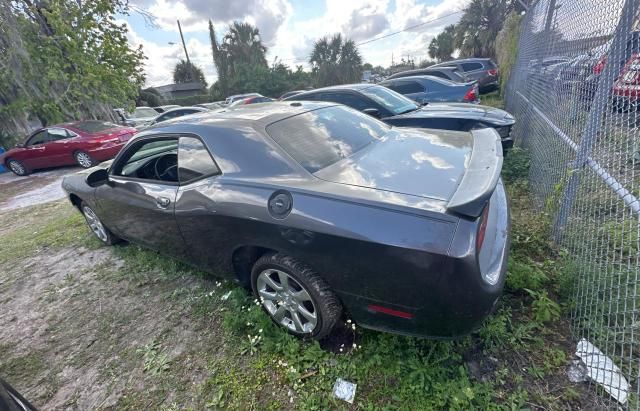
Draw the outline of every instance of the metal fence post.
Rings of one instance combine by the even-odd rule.
[[[609,58],[599,79],[596,90],[596,95],[601,97],[594,99],[586,126],[582,134],[575,161],[570,174],[569,181],[563,193],[563,198],[556,221],[555,238],[557,242],[561,241],[580,181],[580,172],[584,167],[587,161],[609,102],[605,96],[610,95],[615,81],[626,62],[626,59],[610,58],[616,56],[615,51],[620,50],[625,50],[628,35],[631,31],[638,8],[640,0],[626,0],[622,9],[619,21],[611,44],[609,48]]]

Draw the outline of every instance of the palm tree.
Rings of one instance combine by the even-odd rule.
[[[182,59],[176,64],[173,73],[173,79],[175,83],[201,82],[206,89],[206,82],[205,77],[202,70],[189,61],[189,62]]]
[[[445,27],[444,31],[439,34],[430,42],[428,50],[429,56],[439,62],[449,60],[455,49],[454,41],[455,32],[456,28],[454,24],[449,26]]]
[[[470,57],[488,57],[495,58],[495,47],[494,43],[497,35],[502,27],[508,13],[513,9],[513,3],[509,0],[471,0],[456,28],[455,43],[456,47],[460,49],[461,56]]]
[[[257,65],[267,66],[266,55],[267,48],[261,43],[259,29],[248,23],[244,23],[235,21],[229,27],[229,32],[223,37],[223,45],[228,57],[229,65],[232,74],[236,73],[237,68],[240,64]]]
[[[220,88],[222,93],[226,95],[228,86],[229,68],[229,64],[227,52],[221,46],[217,41],[213,25],[211,20],[209,20],[209,32],[212,51],[213,61],[218,77],[217,83]]]
[[[344,84],[358,81],[361,77],[362,65],[362,58],[355,43],[351,40],[347,39],[343,40],[341,34],[336,34],[330,38],[324,37],[316,41],[308,62],[312,65],[318,86],[324,86],[336,84]]]

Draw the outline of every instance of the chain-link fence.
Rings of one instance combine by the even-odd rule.
[[[574,273],[573,290],[572,327],[587,368],[592,370],[590,381],[612,407],[621,404],[626,408],[639,409],[640,383],[640,157],[640,0],[538,0],[528,11],[522,24],[517,61],[507,87],[507,108],[519,119],[514,133],[517,143],[529,150],[531,156],[530,181],[537,207],[552,218],[555,239],[568,251],[569,271]]]

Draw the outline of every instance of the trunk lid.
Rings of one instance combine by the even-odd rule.
[[[473,147],[473,138],[471,133],[465,132],[402,128],[404,129],[393,129],[381,140],[357,152],[350,157],[314,173],[316,177],[334,183],[364,187],[445,201],[449,201],[454,194],[466,171]]]
[[[449,118],[454,118],[475,119],[490,122],[502,122],[511,117],[506,111],[492,107],[480,105],[463,103],[430,103],[418,110],[396,116],[393,118],[427,118],[431,117],[438,118],[444,117]]]

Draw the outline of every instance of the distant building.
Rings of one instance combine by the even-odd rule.
[[[202,83],[198,82],[191,82],[189,83],[181,83],[171,84],[160,86],[154,87],[161,95],[165,100],[170,100],[180,98],[190,97],[203,94],[206,94],[206,88]]]

